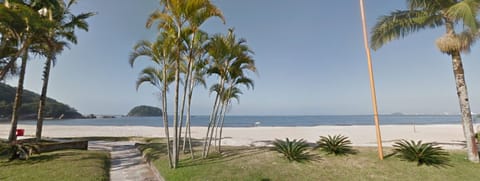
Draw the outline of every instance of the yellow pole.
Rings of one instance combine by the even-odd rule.
[[[360,5],[362,22],[363,36],[365,49],[367,56],[369,72],[372,102],[374,114],[374,119],[376,130],[376,134],[378,151],[378,155],[380,160],[383,160],[383,149],[382,145],[381,134],[379,124],[376,95],[374,79],[373,72],[371,57],[370,50],[368,43],[368,39],[366,21],[364,9],[364,0],[358,0],[360,1]]]

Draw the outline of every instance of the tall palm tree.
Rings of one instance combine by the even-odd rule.
[[[475,138],[473,129],[472,118],[461,57],[461,53],[469,50],[478,31],[478,25],[477,16],[480,5],[480,0],[406,0],[409,10],[397,10],[385,16],[380,17],[377,23],[373,29],[372,40],[372,48],[376,50],[391,41],[421,30],[429,28],[445,27],[446,33],[436,41],[437,46],[441,52],[451,56],[456,86],[462,117],[462,124],[467,147],[468,159],[472,162],[479,163],[478,149],[475,143]],[[459,33],[455,31],[456,24],[461,24],[463,32]]]
[[[148,57],[159,68],[149,67],[145,68],[140,75],[139,79],[137,81],[137,89],[141,84],[145,83],[149,83],[159,89],[161,93],[162,101],[162,117],[165,131],[165,135],[167,140],[167,154],[169,159],[169,163],[170,167],[173,167],[171,147],[170,143],[168,114],[167,111],[167,95],[168,87],[174,80],[175,72],[172,65],[171,65],[174,58],[170,52],[174,50],[174,41],[168,32],[163,32],[157,38],[156,42],[152,43],[148,41],[141,41],[136,44],[133,51],[130,56],[129,61],[131,67],[137,59],[142,56]]]
[[[175,76],[175,83],[174,98],[173,102],[174,106],[173,119],[173,131],[174,139],[173,137],[172,158],[172,168],[176,168],[179,160],[178,151],[179,140],[178,139],[179,110],[179,105],[180,75],[181,69],[180,67],[182,54],[181,54],[184,49],[182,42],[182,34],[186,21],[184,14],[185,6],[186,2],[182,0],[161,0],[160,3],[163,8],[162,10],[158,10],[152,13],[147,21],[147,27],[150,27],[153,23],[158,22],[158,29],[161,31],[165,31],[172,32],[172,34],[174,41],[175,50],[168,53],[175,54],[174,64]]]
[[[63,4],[63,1],[60,0],[56,1],[56,0],[50,3],[56,3],[57,1],[58,5],[51,5],[43,3],[37,5],[40,7],[47,8],[48,20],[56,22],[56,26],[51,29],[49,34],[45,37],[46,49],[46,60],[43,73],[43,83],[38,109],[37,119],[36,138],[38,142],[41,139],[46,100],[47,92],[50,70],[56,59],[56,55],[61,53],[68,44],[61,40],[66,40],[72,43],[77,44],[77,39],[75,33],[75,29],[80,29],[88,32],[88,24],[86,19],[96,14],[91,12],[87,13],[83,13],[76,15],[70,12],[70,7],[77,2],[74,0],[70,0],[67,4]]]
[[[187,88],[184,91],[184,97],[182,103],[182,113],[183,111],[183,107],[186,95],[188,95],[187,100],[185,134],[183,141],[183,150],[185,154],[187,139],[189,143],[189,149],[192,160],[194,157],[194,155],[191,143],[191,128],[190,130],[191,122],[191,106],[193,94],[194,87],[197,85],[202,85],[206,88],[205,76],[206,74],[206,62],[204,59],[206,55],[206,51],[204,47],[208,39],[208,35],[205,31],[198,30],[192,33],[192,35],[187,37],[184,41],[190,45],[189,52],[188,64],[194,64],[192,65],[187,65],[187,72],[185,77],[184,88]],[[183,115],[180,117],[183,118]]]
[[[176,34],[172,34],[175,40],[175,51],[169,53],[175,54],[174,64],[175,66],[175,88],[173,104],[174,108],[173,115],[173,135],[174,135],[172,151],[173,161],[173,168],[176,168],[178,163],[181,132],[181,127],[182,123],[180,118],[183,112],[179,114],[180,78],[182,61],[184,57],[190,57],[188,52],[189,46],[184,44],[185,35],[191,34],[185,32],[193,32],[194,28],[199,26],[208,18],[216,15],[219,11],[211,11],[212,8],[218,10],[209,0],[161,0],[160,3],[163,9],[153,12],[150,16],[147,22],[147,27],[150,27],[153,23],[158,22],[158,26],[159,31],[168,31]],[[187,64],[187,74],[190,70],[192,65],[189,60]],[[191,75],[187,75],[186,80]],[[205,11],[208,13],[203,13]]]
[[[185,76],[182,102],[180,120],[180,129],[178,137],[179,141],[180,140],[182,125],[184,116],[184,112],[185,102],[188,95],[192,95],[187,91],[193,90],[193,88],[189,90],[190,85],[188,84],[192,83],[194,67],[195,61],[201,61],[199,60],[195,60],[195,55],[202,47],[197,45],[197,41],[201,41],[201,38],[206,39],[205,35],[208,35],[201,32],[200,27],[205,21],[213,17],[219,17],[225,25],[225,20],[223,15],[221,11],[213,4],[208,0],[197,0],[193,1],[186,2],[185,15],[185,19],[188,24],[188,28],[190,32],[188,34],[190,38],[185,38],[187,46],[186,54],[188,55],[187,62],[187,71]],[[187,115],[191,114],[189,108]],[[200,36],[197,36],[197,33],[200,33]],[[193,159],[193,153],[191,153],[192,157]]]
[[[216,75],[220,81],[211,87],[211,92],[216,92],[216,96],[213,107],[204,143],[202,157],[207,158],[214,133],[219,123],[220,113],[223,114],[225,107],[226,99],[222,96],[228,94],[224,92],[232,87],[244,83],[248,86],[253,85],[248,83],[244,82],[243,78],[246,78],[245,73],[247,71],[256,72],[256,69],[254,61],[249,54],[254,54],[247,45],[245,39],[237,39],[232,28],[229,31],[227,35],[218,34],[214,35],[206,46],[211,60],[211,64],[208,73],[211,75]]]
[[[17,53],[11,57],[9,61],[5,67],[3,67],[1,75],[2,77],[6,72],[10,71],[18,57],[22,57],[19,77],[15,99],[13,107],[11,122],[11,127],[9,135],[9,141],[16,141],[16,131],[18,120],[18,112],[21,106],[22,100],[23,89],[23,85],[28,57],[28,55],[31,45],[35,44],[40,39],[37,37],[41,37],[48,34],[49,30],[54,24],[53,22],[47,21],[38,13],[38,9],[34,9],[33,4],[27,4],[22,1],[12,1],[7,4],[5,0],[4,7],[17,13],[20,18],[13,21],[25,25],[23,31],[19,32],[16,38],[9,41],[18,41],[20,46],[21,47],[17,49]]]

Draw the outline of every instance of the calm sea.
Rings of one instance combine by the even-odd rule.
[[[326,115],[320,116],[227,116],[225,119],[225,127],[251,127],[256,125],[259,126],[306,126],[329,125],[339,125],[343,126],[354,125],[374,125],[373,116],[369,115],[334,115],[330,116]],[[102,119],[82,119],[60,120],[50,120],[45,122],[46,125],[82,125],[105,126],[163,126],[162,119],[161,117],[118,117],[120,118]],[[380,115],[379,117],[381,125],[402,124],[460,124],[460,115]],[[192,116],[192,126],[207,126],[209,118],[208,116]],[[36,124],[36,121],[21,121],[22,124]],[[480,123],[475,116],[474,123]],[[170,116],[170,123],[172,119]],[[3,124],[9,124],[4,122]]]

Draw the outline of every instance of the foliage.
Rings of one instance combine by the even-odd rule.
[[[408,9],[391,11],[389,15],[379,17],[377,23],[372,29],[371,46],[374,50],[377,50],[386,44],[394,40],[402,38],[408,35],[425,29],[444,28],[445,34],[436,41],[437,48],[442,52],[450,56],[452,61],[453,73],[456,78],[455,82],[457,90],[457,94],[462,114],[462,124],[469,129],[464,129],[468,159],[473,162],[479,163],[478,147],[470,137],[474,135],[473,128],[473,123],[471,114],[466,114],[471,112],[464,72],[462,62],[461,53],[468,53],[475,42],[479,37],[479,28],[478,13],[480,9],[479,0],[460,0],[456,1],[448,0],[435,1],[417,0],[406,0]]]
[[[377,149],[372,147],[356,147],[358,154],[347,156],[349,157],[337,156],[330,156],[312,160],[307,163],[301,163],[291,162],[279,156],[277,152],[268,148],[260,147],[238,147],[224,146],[222,154],[212,154],[206,159],[196,159],[192,160],[188,154],[184,154],[180,155],[179,169],[174,170],[169,168],[166,150],[166,140],[157,138],[156,139],[148,140],[141,147],[141,151],[166,180],[208,180],[212,181],[233,180],[243,181],[258,180],[303,180],[307,181],[330,180],[360,180],[377,180],[406,181],[429,180],[479,180],[480,176],[478,172],[480,165],[468,162],[465,158],[465,152],[458,150],[450,150],[451,166],[446,169],[439,169],[435,167],[418,167],[414,166],[409,162],[402,161],[396,157],[392,157],[388,159],[379,160],[377,156]],[[196,152],[196,158],[201,157],[201,152]],[[193,148],[197,150],[202,149],[199,145]],[[386,151],[391,151],[391,148],[385,148]]]
[[[417,162],[419,166],[424,164],[427,165],[439,166],[440,165],[446,165],[449,160],[449,154],[440,147],[435,146],[431,143],[423,143],[420,141],[416,142],[412,140],[410,141],[404,140],[400,140],[402,141],[395,142],[393,146],[394,148],[394,154],[398,155],[401,159],[413,162]]]
[[[159,108],[150,106],[142,105],[141,106],[137,106],[130,110],[127,116],[133,116],[131,117],[140,116],[162,116],[162,110]]]
[[[78,118],[83,116],[79,113],[73,108],[67,105],[50,98],[48,98],[46,103],[45,114],[46,117],[58,117],[64,114],[64,118]],[[5,84],[0,84],[0,117],[9,117],[11,114],[15,96],[16,88],[10,86]],[[24,89],[23,96],[23,102],[22,106],[20,110],[20,117],[23,117],[31,115],[36,115],[38,106],[39,95],[33,92]]]
[[[307,154],[306,151],[309,146],[306,142],[306,141],[302,139],[298,140],[294,139],[291,142],[287,137],[286,140],[281,140],[277,139],[273,142],[274,148],[277,151],[281,153],[290,161],[301,161],[309,158]]]
[[[328,135],[327,137],[323,136],[320,136],[320,140],[317,142],[318,146],[317,147],[326,152],[329,154],[339,155],[354,154],[355,152],[351,145],[351,141],[346,136],[340,135],[336,135],[332,136]]]

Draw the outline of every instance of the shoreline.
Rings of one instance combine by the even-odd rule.
[[[349,137],[354,146],[377,146],[376,141],[375,126],[371,125],[362,125],[332,126],[321,125],[323,126],[281,127],[224,127],[222,145],[237,146],[266,146],[276,139],[305,139],[307,142],[314,143],[322,136],[341,134]],[[426,142],[434,142],[446,149],[460,149],[464,148],[464,139],[462,124],[438,124],[416,125],[408,125],[400,124],[398,125],[381,125],[382,142],[384,146],[389,147],[396,141],[402,139]],[[165,137],[163,127],[153,126],[101,126],[79,125],[45,125],[43,131],[43,136],[48,137],[80,137],[101,136],[124,137],[130,136],[143,137]],[[25,136],[20,138],[34,137],[35,133],[36,125],[24,124],[20,122],[17,127],[20,129],[25,129]],[[192,138],[200,139],[204,138],[207,127],[192,127]],[[10,127],[9,124],[0,124],[0,138],[7,138]],[[473,126],[477,128],[478,124]]]

